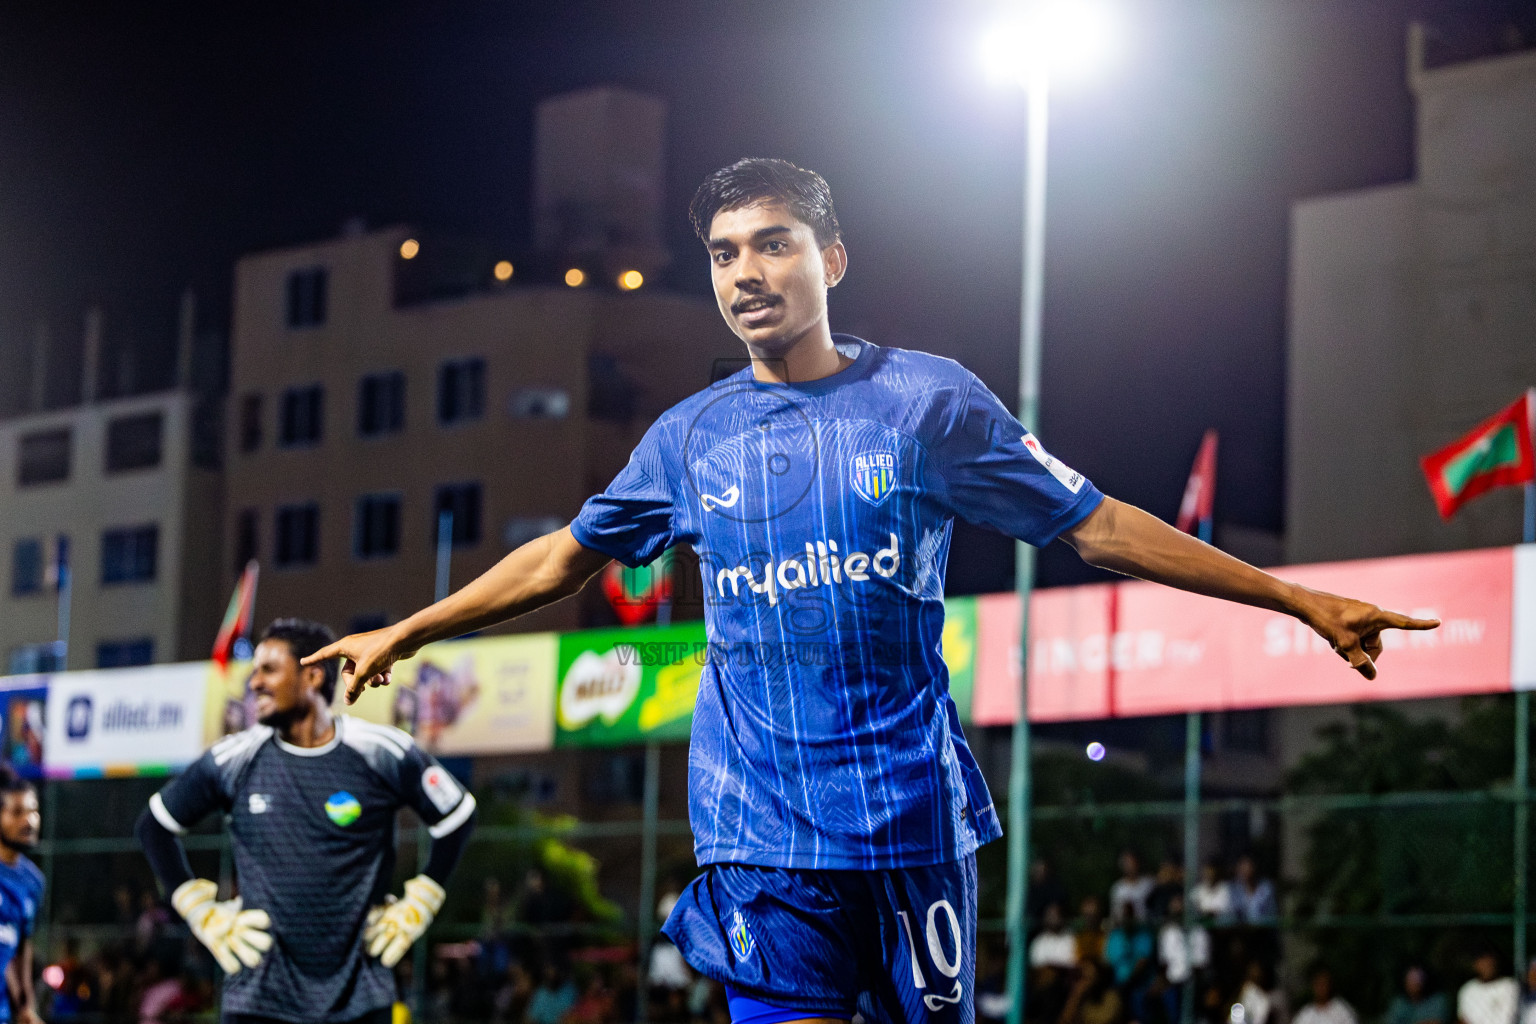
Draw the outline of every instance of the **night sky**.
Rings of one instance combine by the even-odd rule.
[[[334,236],[348,217],[486,237],[516,253],[527,247],[532,105],[560,91],[610,82],[659,94],[670,103],[666,231],[675,258],[664,285],[708,295],[707,267],[686,226],[685,203],[704,173],[744,155],[779,155],[821,171],[831,183],[851,256],[850,275],[832,296],[833,329],[960,358],[1010,403],[1016,397],[1023,98],[989,86],[975,63],[976,40],[995,6],[976,3],[513,3],[394,4],[375,1],[260,5],[4,4],[0,20],[0,401],[14,401],[33,324],[42,316],[72,339],[88,303],[104,306],[109,343],[130,348],[139,386],[154,382],[173,343],[177,296],[189,283],[199,291],[205,328],[226,328],[232,261],[246,251]],[[1502,0],[1245,0],[1121,3],[1121,53],[1100,79],[1054,97],[1049,180],[1043,440],[1108,492],[1171,518],[1202,430],[1222,431],[1218,522],[1283,529],[1284,352],[1288,211],[1294,199],[1410,178],[1413,106],[1403,78],[1406,23],[1428,20],[1442,49],[1493,49],[1506,22],[1531,20],[1528,4]],[[962,537],[954,589],[999,589],[1012,583],[1007,548]],[[1082,578],[1059,550],[1042,563],[1046,583]]]

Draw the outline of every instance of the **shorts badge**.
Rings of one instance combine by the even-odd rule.
[[[755,939],[740,910],[733,912],[732,925],[728,934],[729,940],[733,953],[738,961],[744,961],[751,955],[755,948]]]

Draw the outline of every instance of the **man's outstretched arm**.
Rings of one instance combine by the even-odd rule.
[[[354,702],[366,686],[388,685],[393,663],[408,657],[427,644],[491,626],[572,595],[609,562],[610,557],[580,545],[568,527],[536,539],[514,550],[484,574],[448,597],[391,626],[369,632],[349,635],[303,659],[304,666],[339,656],[343,658],[342,674],[348,704]]]
[[[1438,620],[1417,619],[1382,609],[1369,603],[1314,590],[1272,576],[1186,534],[1135,507],[1106,497],[1097,510],[1061,535],[1088,564],[1187,591],[1289,614],[1308,624],[1368,680],[1376,677],[1375,660],[1382,651],[1380,633],[1387,628],[1424,630],[1438,627]]]

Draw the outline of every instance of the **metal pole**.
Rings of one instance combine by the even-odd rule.
[[[1516,693],[1516,720],[1514,782],[1515,797],[1514,818],[1514,907],[1513,957],[1516,976],[1522,976],[1526,966],[1528,893],[1529,775],[1530,690],[1522,690]]]
[[[62,534],[57,537],[55,554],[58,592],[57,619],[57,636],[53,671],[68,671],[68,651],[71,627],[72,597],[72,571],[70,563],[70,542],[67,536]]]
[[[654,742],[646,744],[641,847],[641,869],[637,932],[638,966],[636,1010],[636,1021],[644,1024],[648,1017],[648,977],[649,957],[656,931],[655,919],[657,856],[657,829],[659,804],[660,745]]]
[[[1201,713],[1191,712],[1186,715],[1186,725],[1183,864],[1185,873],[1183,927],[1186,951],[1189,956],[1189,977],[1183,982],[1180,1015],[1181,1024],[1191,1024],[1194,1018],[1195,986],[1192,933],[1197,923],[1197,913],[1193,901],[1194,881],[1199,871],[1199,805],[1201,782]]]
[[[45,778],[41,782],[42,807],[40,868],[44,876],[43,906],[40,910],[36,940],[35,955],[44,964],[54,962],[50,946],[53,916],[52,909],[58,871],[58,855],[55,851],[57,832],[58,805],[57,788],[60,784],[58,780]]]
[[[1018,715],[1013,731],[1009,794],[1009,833],[1006,923],[1008,946],[1006,989],[1010,996],[1007,1024],[1023,1024],[1027,986],[1027,936],[1026,903],[1030,851],[1031,751],[1028,711],[1029,611],[1036,555],[1033,547],[1020,541],[1016,546],[1016,584],[1020,602],[1020,681]],[[1042,328],[1045,191],[1048,124],[1048,75],[1043,62],[1036,61],[1029,71],[1027,132],[1025,160],[1020,355],[1020,423],[1029,431],[1037,430]]]
[[[423,936],[412,948],[412,977],[408,1004],[412,1021],[421,1021],[425,1006],[426,986],[429,963],[427,938]],[[431,840],[426,824],[418,818],[416,822],[416,869],[418,873],[423,872],[430,856]]]
[[[442,511],[438,518],[436,553],[436,570],[434,596],[434,601],[441,601],[450,594],[450,578],[453,524],[453,511]]]

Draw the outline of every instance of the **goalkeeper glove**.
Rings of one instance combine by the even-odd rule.
[[[442,886],[426,875],[418,875],[405,882],[403,897],[372,909],[367,918],[363,936],[370,955],[378,957],[384,966],[393,967],[400,961],[409,947],[425,933],[443,904],[446,894]]]
[[[225,901],[217,901],[217,883],[203,879],[193,879],[184,883],[176,889],[171,898],[172,905],[187,922],[193,934],[211,953],[227,974],[235,975],[242,967],[255,968],[274,941],[268,931],[271,924],[269,916],[264,910],[243,910],[241,897]]]

